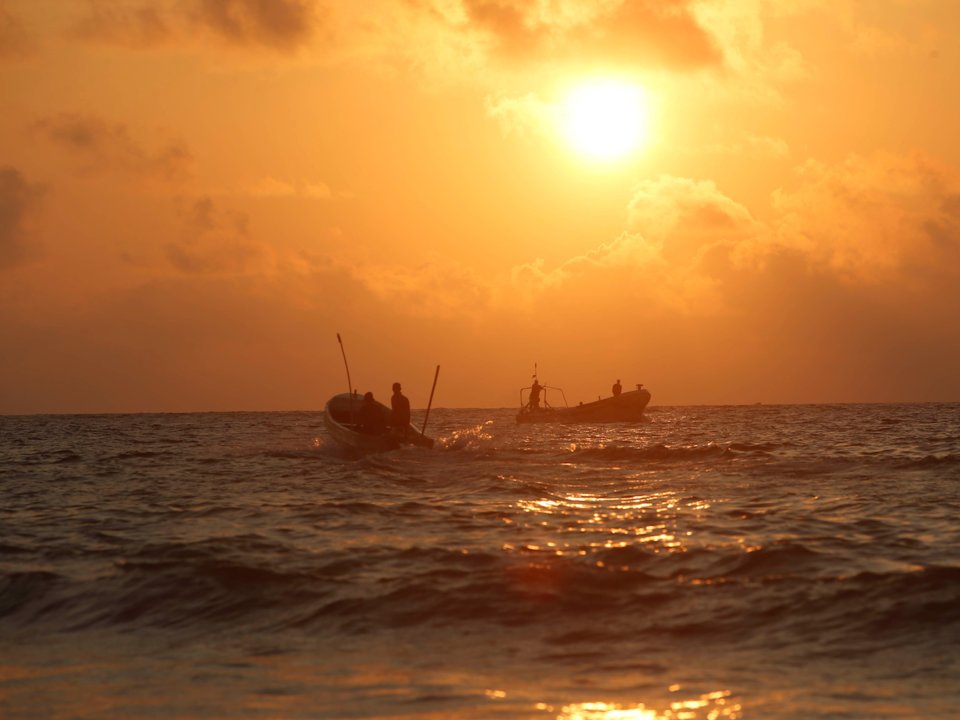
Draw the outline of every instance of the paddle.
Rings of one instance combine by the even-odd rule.
[[[422,430],[421,431],[421,436],[425,437],[425,430],[427,423],[437,381],[439,373],[440,367],[441,366],[437,365],[428,404],[426,411]]]

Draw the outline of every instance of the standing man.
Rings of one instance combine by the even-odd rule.
[[[401,393],[401,385],[398,381],[392,385],[393,393],[391,400],[392,413],[391,414],[391,426],[395,433],[401,437],[405,437],[409,431],[411,418],[409,400]]]
[[[615,384],[612,387],[612,393],[613,397],[617,397],[621,394],[622,390],[620,379],[617,379]]]
[[[540,394],[543,386],[539,384],[538,380],[535,375],[530,390],[528,405],[530,409],[538,409],[540,406]]]

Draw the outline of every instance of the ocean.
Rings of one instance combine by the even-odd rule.
[[[635,720],[959,718],[960,714],[960,404],[650,407],[644,424],[517,426],[509,409],[434,409],[429,418],[435,449],[409,448],[367,457],[351,457],[324,437],[321,412],[282,412],[25,416],[0,417],[0,718],[327,718]]]

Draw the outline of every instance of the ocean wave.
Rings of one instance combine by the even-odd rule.
[[[33,609],[47,597],[50,591],[62,582],[64,578],[59,574],[48,571],[38,570],[36,571],[27,571],[11,572],[0,577],[0,619],[16,614],[21,614],[28,608]]]
[[[730,688],[762,686],[775,698],[789,673],[815,713],[848,687],[888,687],[910,674],[916,681],[890,690],[890,698],[953,687],[960,636],[960,587],[956,524],[960,406],[915,408],[917,422],[881,423],[900,407],[664,408],[644,425],[518,428],[511,412],[437,410],[437,447],[354,459],[316,442],[319,413],[22,418],[1,443],[0,636],[7,640],[9,660],[42,672],[17,679],[26,708],[52,668],[71,668],[62,678],[84,698],[107,677],[154,677],[187,687],[217,671],[244,698],[271,688],[324,686],[339,708],[375,697],[385,705],[412,681],[425,688],[441,674],[475,690],[503,679],[562,688],[543,702],[589,693],[608,701],[730,672]],[[903,709],[910,716],[949,717],[954,696],[946,693],[942,714]],[[256,654],[265,647],[282,656],[268,660]],[[755,705],[743,712],[774,717]],[[260,708],[279,715],[292,706]],[[870,704],[857,718],[876,716]]]
[[[13,623],[21,631],[34,625],[52,625],[68,631],[147,627],[202,633],[241,627],[318,633],[365,634],[377,628],[498,626],[538,628],[550,644],[566,647],[597,642],[605,630],[612,636],[680,637],[692,641],[755,636],[760,628],[801,637],[817,632],[821,647],[874,642],[872,638],[949,632],[960,637],[960,567],[936,566],[841,574],[824,555],[790,542],[760,550],[740,552],[701,549],[688,553],[661,554],[638,548],[611,549],[590,558],[515,553],[473,552],[433,546],[406,547],[372,546],[362,552],[330,552],[306,562],[304,556],[278,563],[277,548],[259,561],[224,556],[213,542],[199,545],[157,546],[135,556],[116,560],[114,573],[93,578],[73,579],[48,571],[11,573],[0,579],[0,623]]]
[[[921,458],[905,460],[894,463],[894,467],[905,470],[916,469],[934,469],[946,467],[949,468],[960,465],[960,454],[947,453],[940,455],[927,455]]]

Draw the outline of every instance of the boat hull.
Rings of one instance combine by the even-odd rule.
[[[357,394],[341,393],[329,399],[324,409],[324,426],[331,438],[341,445],[362,452],[384,452],[397,449],[403,445],[414,445],[432,448],[434,440],[422,434],[411,424],[406,434],[400,435],[393,431],[377,435],[360,432],[353,419],[357,417],[363,397]],[[381,403],[377,402],[377,407],[384,417],[385,424],[389,422],[391,410]]]
[[[622,393],[618,396],[611,397],[572,407],[558,408],[550,407],[531,409],[525,406],[516,416],[517,423],[595,423],[640,422],[645,420],[644,412],[651,398],[650,392],[642,388],[637,390]]]

